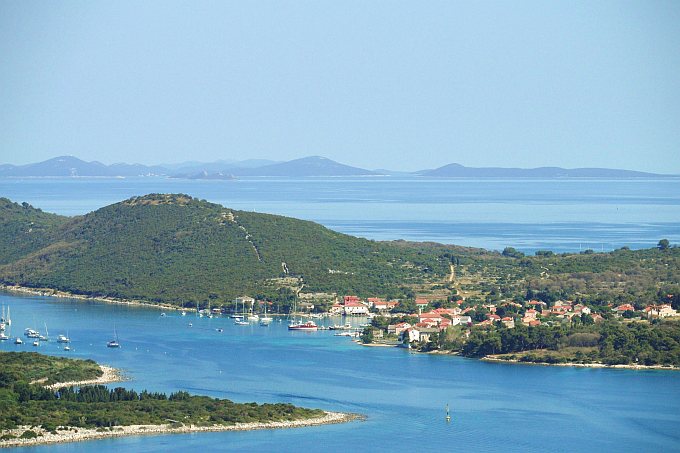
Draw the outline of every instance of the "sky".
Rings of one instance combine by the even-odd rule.
[[[25,164],[67,154],[108,164],[118,162],[153,164],[170,162],[259,159],[288,160],[317,154],[358,167],[413,171],[457,162],[467,166],[537,167],[542,166],[618,168],[680,174],[680,1],[425,1],[164,1],[58,1],[5,0],[0,3],[0,163]]]

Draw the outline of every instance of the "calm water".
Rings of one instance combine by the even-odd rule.
[[[35,348],[30,343],[19,346],[3,341],[1,350],[38,350],[43,353],[93,359],[125,370],[131,380],[123,385],[138,389],[145,388],[169,392],[180,389],[243,402],[291,402],[298,405],[367,414],[366,422],[288,430],[142,437],[19,449],[25,451],[71,452],[158,451],[164,450],[195,451],[233,450],[242,451],[454,451],[680,451],[680,373],[664,371],[645,372],[492,364],[462,358],[414,354],[398,348],[365,348],[325,330],[317,333],[287,332],[284,323],[274,322],[270,327],[235,326],[229,318],[202,319],[171,313],[162,318],[158,310],[37,297],[18,297],[0,293],[0,303],[11,307],[14,333],[20,335],[25,327],[48,327],[51,338],[69,331],[73,350],[65,353],[54,341]],[[118,350],[107,349],[104,343],[112,337],[115,324],[122,347]],[[444,419],[446,402],[452,407],[453,422],[447,424]]]
[[[16,201],[26,201],[46,211],[69,215],[82,214],[136,195],[158,192],[180,192],[237,209],[278,214],[315,221],[341,232],[377,240],[402,239],[460,244],[498,250],[511,246],[529,252],[539,249],[550,249],[556,251],[609,250],[623,246],[642,248],[654,246],[663,237],[674,243],[680,242],[680,179],[638,180],[599,180],[577,179],[553,180],[497,180],[402,178],[254,178],[231,181],[194,181],[159,178],[117,179],[0,179],[0,195]]]

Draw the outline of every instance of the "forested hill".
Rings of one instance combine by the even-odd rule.
[[[82,216],[68,217],[45,213],[25,203],[19,204],[0,198],[0,283],[38,288],[48,288],[92,296],[103,296],[196,307],[229,305],[235,297],[246,295],[290,304],[298,290],[307,293],[321,292],[413,300],[417,296],[444,302],[462,297],[468,306],[536,298],[550,304],[559,299],[576,300],[595,306],[609,307],[628,302],[640,307],[680,295],[680,247],[671,247],[664,239],[657,248],[644,250],[620,249],[604,253],[556,254],[543,250],[530,257],[509,247],[502,253],[433,243],[415,243],[403,241],[377,242],[338,233],[314,223],[280,216],[238,211],[180,194],[153,194],[125,200]]]
[[[152,302],[191,303],[213,300],[216,305],[244,294],[271,296],[303,286],[305,291],[335,291],[344,293],[375,294],[398,297],[410,285],[446,278],[452,254],[484,253],[478,250],[432,244],[382,243],[341,234],[314,223],[280,216],[237,211],[183,195],[150,194],[114,204],[83,216],[69,218],[44,213],[27,205],[20,205],[3,200],[3,217],[0,241],[0,280],[6,283],[34,287],[47,287],[81,294],[141,299]]]
[[[25,203],[19,204],[13,202],[6,198],[0,198],[0,266],[21,258],[34,251],[42,249],[55,241],[55,235],[59,227],[63,226],[69,219],[55,214],[46,213]]]

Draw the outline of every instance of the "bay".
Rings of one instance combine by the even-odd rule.
[[[133,196],[151,193],[184,193],[232,208],[284,215],[317,222],[337,231],[376,240],[397,240],[432,241],[498,250],[511,246],[529,253],[543,248],[559,252],[578,252],[589,248],[602,252],[625,246],[633,248],[653,247],[663,237],[674,243],[680,242],[680,178],[618,180],[574,179],[541,180],[455,179],[382,177],[356,178],[247,178],[231,181],[209,181],[160,178],[52,178],[0,179],[0,195],[21,202],[25,201],[46,211],[69,215],[80,215]]]
[[[680,436],[676,428],[680,422],[680,373],[669,371],[641,371],[496,364],[451,356],[415,354],[399,348],[367,348],[324,330],[316,333],[288,332],[285,322],[269,325],[235,326],[230,318],[197,318],[192,314],[169,313],[163,317],[157,309],[44,297],[22,297],[0,293],[0,304],[11,307],[13,335],[21,334],[26,327],[42,329],[46,322],[51,337],[68,332],[72,339],[71,352],[66,352],[54,341],[33,348],[29,343],[17,347],[10,342],[0,342],[0,350],[37,350],[42,353],[92,359],[124,370],[130,381],[111,385],[168,392],[181,390],[244,402],[288,402],[304,406],[366,414],[367,421],[299,429],[135,437],[16,449],[25,452],[204,451],[380,451],[446,451],[462,449],[476,451],[680,451]],[[122,346],[119,350],[105,347],[115,328]],[[445,404],[451,405],[453,421],[445,422]]]

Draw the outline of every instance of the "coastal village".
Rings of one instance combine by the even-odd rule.
[[[343,296],[341,301],[334,303],[328,313],[332,315],[401,318],[405,317],[412,318],[413,322],[404,321],[388,325],[386,329],[373,328],[373,337],[377,339],[382,338],[386,335],[396,335],[399,341],[408,344],[415,342],[427,342],[432,334],[441,332],[452,326],[499,328],[513,329],[517,323],[533,327],[544,324],[551,325],[566,322],[572,322],[576,316],[579,321],[586,323],[598,323],[609,317],[650,320],[678,316],[677,311],[669,304],[648,305],[638,312],[632,304],[624,304],[611,307],[611,311],[603,316],[584,304],[558,300],[550,306],[545,302],[537,300],[529,300],[523,303],[507,301],[496,304],[482,304],[476,307],[460,308],[464,300],[459,300],[450,308],[435,308],[429,299],[421,298],[414,299],[417,313],[399,311],[400,301],[389,301],[379,298],[368,298],[364,300],[356,296]],[[469,335],[471,330],[467,329],[464,334]],[[484,313],[481,317],[478,312]]]

